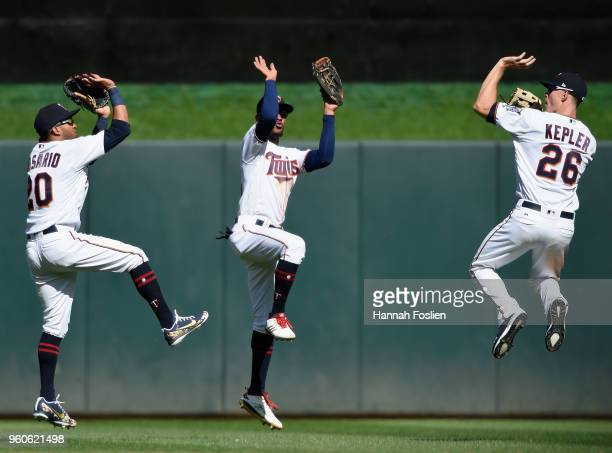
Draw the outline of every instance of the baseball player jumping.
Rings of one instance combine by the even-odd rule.
[[[266,77],[264,95],[257,105],[256,122],[243,137],[241,165],[242,173],[242,191],[236,223],[226,236],[235,252],[247,265],[249,290],[253,313],[251,348],[252,352],[252,371],[250,387],[240,400],[240,406],[272,428],[282,429],[282,424],[272,411],[278,406],[271,402],[265,390],[265,382],[271,358],[274,339],[293,340],[296,336],[292,326],[285,314],[285,305],[299,266],[305,255],[305,241],[301,238],[282,229],[289,196],[299,174],[305,172],[311,172],[328,166],[333,161],[335,144],[334,117],[337,105],[323,102],[323,126],[318,149],[302,151],[298,149],[279,146],[279,140],[283,133],[287,116],[293,111],[293,107],[277,96],[276,85],[277,71],[273,63],[268,66],[264,58],[260,56],[254,59],[254,67]]]
[[[139,248],[102,237],[79,233],[80,213],[88,191],[88,168],[91,163],[113,149],[129,135],[128,111],[120,93],[114,82],[95,74],[85,74],[79,77],[85,84],[102,87],[109,90],[114,112],[111,128],[105,129],[112,109],[108,106],[96,110],[98,119],[92,135],[77,138],[77,127],[72,118],[80,109],[69,111],[59,104],[51,104],[41,108],[36,117],[34,126],[40,138],[30,155],[27,167],[28,185],[28,210],[26,234],[26,254],[32,277],[43,306],[43,331],[38,347],[41,384],[40,397],[35,401],[34,418],[47,421],[57,426],[68,428],[76,426],[76,421],[69,416],[55,392],[54,377],[61,342],[68,330],[78,271],[96,271],[129,272],[138,292],[148,303],[159,321],[163,335],[170,346],[178,345],[188,334],[201,326],[209,316],[206,310],[197,316],[182,317],[168,309],[155,273],[145,253]]]
[[[492,351],[494,358],[501,358],[510,350],[515,335],[526,323],[527,315],[516,300],[509,295],[497,272],[499,268],[515,260],[528,251],[532,252],[531,280],[543,303],[548,325],[545,336],[546,350],[553,352],[559,349],[565,337],[565,320],[569,304],[561,293],[559,285],[560,274],[564,263],[564,253],[574,235],[574,217],[579,205],[577,194],[578,183],[596,150],[596,141],[587,126],[576,118],[577,109],[587,95],[586,83],[578,74],[565,72],[557,75],[550,81],[541,82],[547,88],[545,112],[530,108],[521,108],[497,102],[497,87],[506,69],[529,69],[536,60],[523,54],[501,58],[484,80],[473,108],[482,117],[512,134],[514,146],[517,181],[516,194],[518,201],[511,213],[489,233],[477,251],[470,268],[471,273],[498,308],[499,327]]]

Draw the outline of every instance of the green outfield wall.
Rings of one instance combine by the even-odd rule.
[[[308,250],[287,307],[299,335],[296,343],[276,344],[267,386],[284,413],[585,414],[612,414],[612,328],[571,325],[564,347],[554,355],[545,351],[542,326],[527,326],[509,357],[497,362],[489,354],[495,326],[363,326],[362,313],[363,278],[468,278],[467,267],[482,238],[512,208],[514,184],[513,151],[509,142],[339,142],[332,167],[300,178],[288,207],[286,229],[304,237]],[[239,142],[127,142],[92,166],[89,198],[83,212],[84,230],[137,245],[146,250],[170,304],[184,313],[207,308],[212,316],[205,327],[174,350],[164,343],[156,321],[126,275],[81,273],[69,333],[63,342],[56,387],[73,413],[235,413],[250,372],[250,313],[245,270],[226,242],[214,239],[217,231],[234,220],[240,191]],[[41,309],[24,258],[26,198],[25,166],[31,142],[1,142],[0,147],[2,178],[0,237],[0,273],[2,281],[0,348],[2,352],[0,413],[29,413],[39,389],[36,347],[40,333]],[[610,278],[612,274],[612,212],[610,175],[612,171],[612,143],[602,143],[579,188],[582,203],[564,273],[567,278]],[[526,277],[530,262],[526,256],[502,271],[503,277]],[[528,312],[542,312],[536,299],[522,302]],[[571,304],[590,304],[588,300],[570,300]],[[292,143],[310,147],[316,143]]]

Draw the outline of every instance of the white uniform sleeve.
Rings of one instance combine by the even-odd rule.
[[[264,152],[266,148],[267,142],[263,142],[258,139],[255,134],[255,129],[256,125],[253,125],[247,132],[243,138],[242,151],[242,159],[243,163],[248,164],[252,163],[254,160],[254,158],[260,155]]]
[[[105,154],[104,145],[104,131],[101,131],[94,135],[85,136],[74,139],[71,144],[72,152],[71,159],[74,163],[76,167],[84,167],[99,158]]]
[[[497,103],[491,112],[488,119],[493,123],[493,119],[497,125],[508,132],[514,135],[519,135],[527,133],[533,130],[536,125],[534,114],[537,115],[538,111],[528,108],[522,108],[508,105],[504,103]]]

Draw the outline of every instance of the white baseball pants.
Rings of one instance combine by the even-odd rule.
[[[560,273],[564,263],[564,254],[571,241],[574,231],[574,220],[561,218],[558,211],[553,211],[543,206],[540,212],[521,206],[523,199],[519,201],[509,216],[493,229],[484,240],[476,253],[469,271],[497,306],[499,322],[518,312],[523,311],[516,300],[509,295],[504,284],[496,270],[517,259],[528,251],[532,251],[532,266],[530,276],[535,290],[542,300],[545,314],[554,300],[561,299],[567,302],[560,292],[559,283]]]
[[[275,278],[275,271],[277,263],[280,259],[299,265],[305,257],[305,242],[301,237],[285,231],[283,229],[270,226],[270,222],[263,217],[257,216],[240,216],[233,228],[229,240],[236,254],[245,262],[248,272],[248,282],[253,314],[253,330],[266,334],[266,322],[272,309],[274,296]],[[258,220],[261,225],[257,224]]]
[[[70,227],[57,226],[58,231],[44,235],[40,232],[26,242],[26,255],[33,280],[43,304],[43,332],[62,338],[67,334],[76,284],[77,271],[98,271],[127,272],[147,261],[147,257],[141,249],[118,241],[98,236],[79,233]]]

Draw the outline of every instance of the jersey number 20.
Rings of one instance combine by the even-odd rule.
[[[53,201],[52,186],[52,177],[47,173],[42,172],[36,175],[33,183],[31,178],[28,175],[28,211],[34,211],[34,201],[31,197],[33,191],[36,204],[39,208],[47,207]]]
[[[556,168],[564,156],[560,147],[553,144],[548,144],[542,149],[542,153],[547,154],[539,162],[536,173],[538,176],[553,180],[557,179],[558,172]],[[580,153],[576,151],[569,151],[565,157],[564,163],[561,172],[561,178],[564,183],[571,186],[576,183],[579,173],[579,166],[582,161]]]

